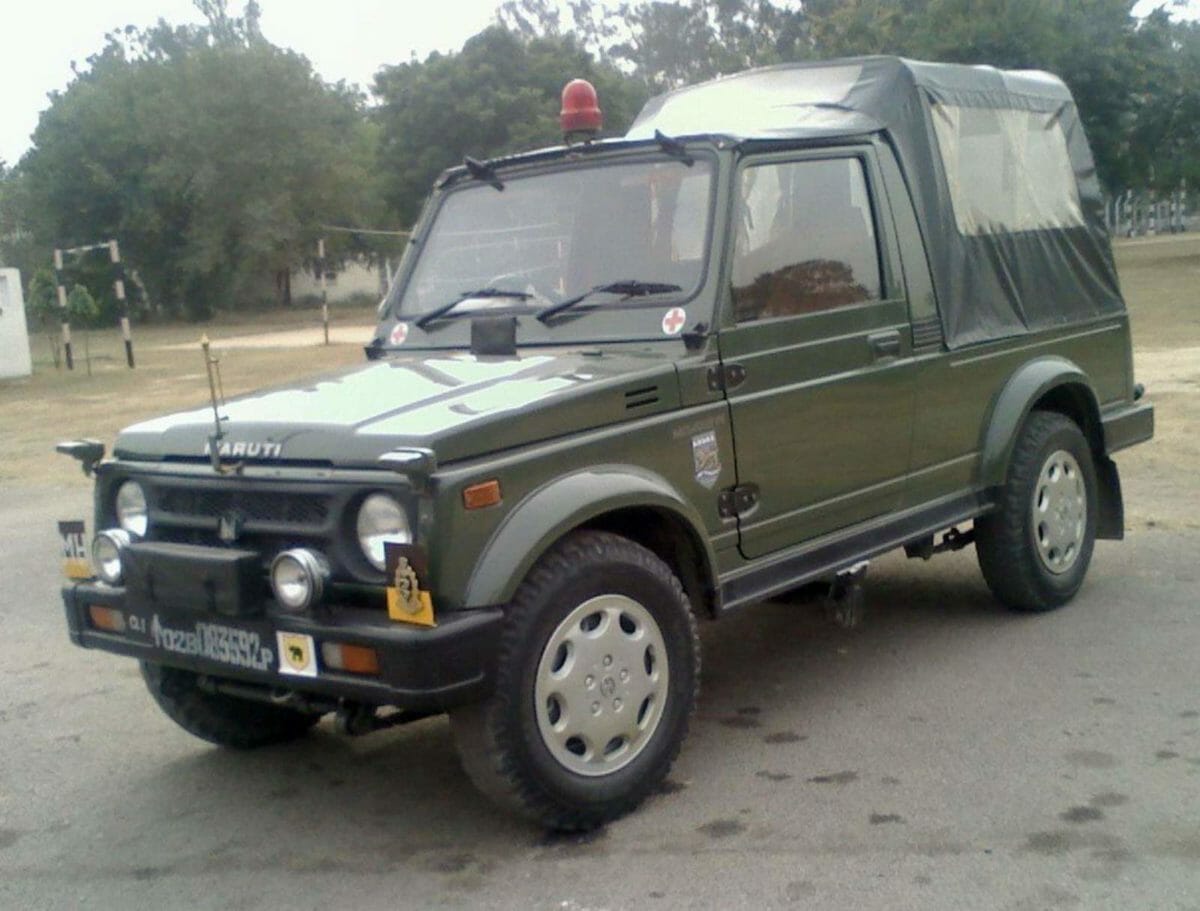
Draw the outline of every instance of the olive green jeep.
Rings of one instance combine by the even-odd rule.
[[[1052,610],[1079,592],[1098,538],[1121,538],[1124,512],[1114,452],[1152,436],[1154,414],[1134,384],[1129,325],[1103,223],[1090,152],[1067,88],[1049,75],[868,58],[755,70],[653,98],[626,136],[463,165],[442,175],[418,224],[362,367],[313,381],[131,426],[119,436],[111,459],[90,440],[62,445],[97,477],[90,566],[81,523],[63,523],[71,581],[62,591],[72,641],[138,659],[153,698],[185,730],[217,744],[247,748],[296,738],[329,712],[352,734],[448,712],[466,770],[482,790],[553,828],[589,829],[632,809],[661,783],[683,742],[701,678],[697,622],[802,587],[822,587],[848,621],[866,560],[897,547],[921,558],[974,543],[985,579],[1000,600],[1017,610]],[[564,126],[578,140],[600,117],[587,88],[574,83],[564,95]]]

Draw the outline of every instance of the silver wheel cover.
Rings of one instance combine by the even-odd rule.
[[[1053,574],[1062,574],[1071,569],[1078,559],[1085,534],[1087,518],[1087,498],[1084,480],[1079,464],[1072,454],[1064,450],[1057,450],[1048,457],[1039,474],[1034,490],[1031,506],[1031,528],[1037,553],[1044,567]]]
[[[669,668],[664,638],[654,618],[644,606],[625,595],[605,594],[590,599],[573,609],[548,638],[537,667],[534,696],[537,727],[546,748],[559,764],[571,772],[590,777],[611,774],[631,763],[650,741],[662,718],[669,686]]]

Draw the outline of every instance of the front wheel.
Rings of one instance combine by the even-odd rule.
[[[996,597],[1014,610],[1047,611],[1069,602],[1081,586],[1092,556],[1095,538],[1097,505],[1097,481],[1090,448],[1079,427],[1065,415],[1035,410],[1028,419],[1015,446],[1006,483],[1002,489],[994,512],[976,521],[976,549],[983,576]]]
[[[450,717],[464,768],[478,787],[492,798],[555,830],[588,830],[631,811],[662,782],[680,748],[697,695],[699,676],[699,642],[694,616],[679,580],[657,556],[634,542],[605,532],[580,532],[563,540],[537,562],[512,601],[500,645],[496,689],[486,702],[454,711]]]

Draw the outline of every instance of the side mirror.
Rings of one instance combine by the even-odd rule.
[[[67,455],[79,461],[84,475],[92,477],[95,465],[103,459],[105,454],[105,445],[101,442],[89,439],[66,441],[56,445],[55,450],[59,453]]]

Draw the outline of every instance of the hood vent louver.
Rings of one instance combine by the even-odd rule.
[[[657,404],[659,400],[659,390],[658,385],[635,388],[628,390],[624,393],[626,410],[631,410]]]

